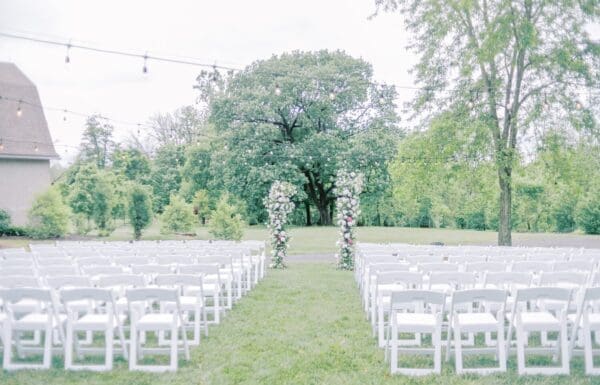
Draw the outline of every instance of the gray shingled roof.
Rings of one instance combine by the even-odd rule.
[[[0,62],[0,112],[0,157],[21,158],[40,158],[45,159],[58,157],[53,145],[44,113],[40,107],[41,103],[36,86],[12,63]],[[19,105],[18,100],[22,100],[21,106],[22,114],[18,117],[17,110]]]

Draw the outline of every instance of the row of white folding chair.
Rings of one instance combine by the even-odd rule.
[[[52,349],[52,336],[58,331],[64,341],[65,368],[72,370],[93,370],[102,371],[112,369],[113,341],[114,332],[118,333],[123,356],[129,359],[129,370],[165,371],[177,369],[178,363],[179,335],[181,333],[185,358],[189,360],[189,352],[179,292],[175,289],[155,288],[129,289],[126,294],[131,316],[129,355],[127,353],[123,330],[124,316],[116,312],[116,304],[111,291],[107,289],[91,288],[74,288],[60,291],[61,306],[67,314],[60,314],[57,310],[58,305],[50,290],[41,288],[1,289],[0,294],[6,309],[3,325],[3,343],[4,347],[3,366],[5,370],[50,368]],[[137,362],[142,352],[138,333],[147,331],[171,332],[170,365],[142,366]],[[100,331],[105,332],[105,363],[101,365],[85,365],[73,363],[73,347],[79,356],[84,352],[78,343],[77,333],[81,331],[89,332]],[[19,333],[26,331],[37,332],[45,332],[43,347],[43,359],[41,364],[29,363],[17,363],[13,361],[13,338],[19,354],[24,349],[20,344]],[[20,317],[16,316],[15,305],[26,300],[40,303],[37,310]],[[94,312],[81,313],[79,307],[73,308],[70,304],[82,302],[93,303]],[[149,314],[154,307],[147,305],[155,301],[161,303],[159,314]],[[66,325],[66,335],[62,337],[62,330]]]
[[[524,272],[490,272],[482,275],[484,280],[480,281],[476,274],[471,272],[434,272],[426,282],[422,273],[403,271],[384,271],[378,272],[374,289],[371,293],[372,298],[370,312],[370,317],[374,333],[378,337],[379,345],[383,346],[383,335],[385,319],[385,313],[391,292],[396,290],[419,289],[424,288],[449,293],[458,290],[477,288],[496,288],[506,290],[511,294],[508,300],[511,304],[517,289],[529,287],[534,283],[534,275]],[[573,289],[575,294],[588,283],[587,273],[577,272],[546,272],[541,275],[535,284],[539,286],[555,286]]]
[[[456,373],[474,372],[480,374],[506,371],[506,357],[511,343],[513,330],[516,331],[518,374],[569,374],[569,354],[567,320],[566,315],[571,299],[571,289],[548,287],[518,289],[511,311],[509,328],[505,338],[505,316],[506,291],[495,289],[473,289],[454,292],[451,297],[446,348],[446,358],[450,357],[451,349],[455,354]],[[385,345],[386,352],[391,351],[391,373],[403,373],[409,375],[422,375],[441,372],[442,338],[442,329],[447,299],[444,293],[425,290],[406,290],[392,292],[390,304],[390,321]],[[464,369],[463,364],[464,345],[472,345],[471,341],[462,339],[462,333],[485,333],[487,346],[483,348],[478,347],[469,349],[471,353],[491,352],[497,358],[498,366],[494,368],[483,367]],[[432,369],[398,367],[398,352],[423,353],[421,334],[431,334],[433,348],[427,352],[434,355],[434,365]],[[538,353],[542,351],[561,356],[560,366],[556,367],[534,367],[526,366],[526,351]],[[534,332],[559,332],[556,347],[528,348],[528,336]],[[561,304],[561,310],[553,313],[538,305],[547,301],[553,301]],[[416,338],[406,341],[399,338],[402,333],[414,334]],[[494,340],[487,338],[493,331],[498,337]],[[417,349],[408,346],[418,345]]]

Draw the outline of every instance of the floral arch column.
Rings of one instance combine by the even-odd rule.
[[[284,260],[287,255],[288,242],[290,238],[285,229],[288,215],[293,211],[295,206],[291,199],[292,196],[296,194],[296,188],[291,184],[287,182],[275,181],[271,187],[269,194],[264,203],[268,211],[269,219],[269,228],[271,236],[272,258],[271,267],[282,269],[286,267]]]
[[[363,185],[363,178],[362,174],[340,170],[337,175],[335,192],[337,196],[336,203],[338,223],[340,227],[340,233],[341,239],[337,242],[340,249],[338,257],[338,268],[348,270],[354,270],[355,241],[353,229],[357,222],[360,211],[360,201],[359,196],[362,191]]]

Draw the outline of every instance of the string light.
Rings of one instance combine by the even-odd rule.
[[[36,143],[34,146],[34,151],[37,152],[39,151],[39,147]]]
[[[147,51],[146,53],[143,58],[144,58],[143,70],[143,74],[147,74],[148,73],[147,62],[148,57],[147,55]]]
[[[3,151],[4,150],[4,146],[3,141],[0,137],[0,151]]]
[[[22,110],[21,106],[22,100],[19,100],[18,102],[17,111],[17,113],[16,111],[18,117],[21,117],[22,115]]]
[[[582,109],[582,105],[578,100],[575,104],[575,108],[578,110],[581,110]]]
[[[63,122],[66,122],[67,120],[67,112],[69,112],[65,109],[63,112]]]
[[[70,62],[70,55],[71,43],[67,44],[67,49],[65,59],[65,64],[69,64]]]
[[[275,86],[275,95],[280,96],[281,94],[281,89],[277,83]]]
[[[329,94],[329,98],[332,102],[336,97],[336,96],[334,92],[330,92]]]

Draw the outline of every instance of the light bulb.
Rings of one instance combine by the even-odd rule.
[[[20,103],[19,104],[17,110],[17,116],[20,117],[22,116],[22,111]]]
[[[39,150],[39,148],[37,144],[35,144],[34,149],[35,152],[38,152]]]
[[[1,139],[0,141],[0,151],[3,151],[4,149],[3,141]]]
[[[143,58],[144,58],[143,70],[143,74],[147,74],[148,72],[147,64],[147,60],[148,58],[146,53]]]
[[[577,110],[581,110],[582,109],[582,105],[578,100],[575,105],[575,107]]]
[[[330,92],[329,94],[329,98],[332,102],[334,100],[336,96],[334,92]]]
[[[281,95],[281,90],[278,84],[276,84],[275,89],[275,93],[278,97],[279,96]]]

